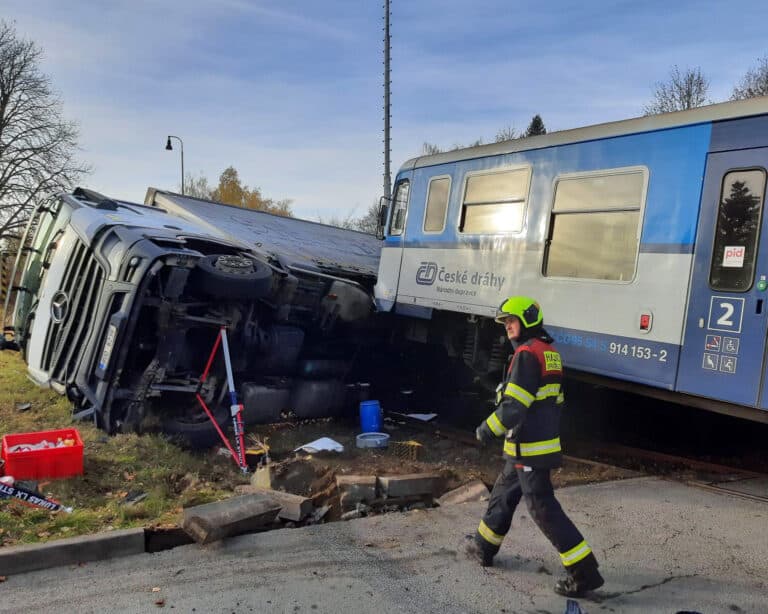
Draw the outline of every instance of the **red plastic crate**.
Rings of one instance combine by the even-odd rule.
[[[49,478],[65,478],[83,474],[83,443],[78,431],[72,428],[5,435],[2,439],[2,457],[5,461],[4,472],[18,480],[23,480]],[[10,448],[19,444],[37,444],[44,440],[55,442],[59,439],[74,439],[76,443],[72,446],[34,450],[10,452]]]

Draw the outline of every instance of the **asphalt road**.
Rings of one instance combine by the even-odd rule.
[[[10,577],[0,588],[0,612],[152,612],[161,608],[184,612],[346,612],[381,614],[385,612],[459,613],[476,612],[563,613],[567,602],[550,590],[560,571],[556,552],[536,530],[525,509],[520,509],[494,568],[482,569],[460,555],[464,535],[473,531],[485,504],[473,503],[432,510],[387,515],[311,527],[243,536],[203,548],[195,545],[151,555],[139,555],[78,567],[53,569]],[[757,613],[768,612],[768,507],[763,503],[722,495],[651,477],[558,490],[562,504],[586,535],[601,562],[606,583],[593,600],[579,600],[585,612],[659,613],[679,611]]]

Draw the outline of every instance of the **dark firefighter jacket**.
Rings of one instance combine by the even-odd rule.
[[[561,466],[562,458],[560,439],[560,415],[564,400],[562,388],[562,364],[560,354],[548,343],[537,337],[524,341],[517,347],[501,389],[501,400],[496,409],[486,420],[487,427],[497,436],[506,435],[504,453],[521,464],[539,468],[552,468]]]

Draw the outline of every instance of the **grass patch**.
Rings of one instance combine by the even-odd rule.
[[[108,436],[90,423],[82,422],[75,424],[84,442],[84,475],[64,480],[40,480],[39,491],[75,509],[72,514],[49,512],[0,498],[0,546],[38,542],[114,529],[147,526],[175,526],[180,522],[182,507],[230,497],[235,485],[247,482],[229,458],[211,452],[190,454],[160,436],[127,434]],[[26,377],[26,367],[18,354],[0,351],[0,435],[63,428],[71,425],[71,406],[66,399],[48,390],[40,389]],[[18,411],[17,404],[32,403],[28,411]],[[127,503],[128,498],[147,495],[135,504]]]

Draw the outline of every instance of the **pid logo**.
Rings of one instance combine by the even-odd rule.
[[[437,277],[438,268],[436,263],[426,261],[421,263],[416,273],[416,283],[420,285],[432,285]]]
[[[724,250],[722,266],[732,268],[741,268],[744,266],[745,250],[745,246],[725,246]]]

